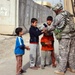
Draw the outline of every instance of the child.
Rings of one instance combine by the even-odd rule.
[[[40,53],[39,52],[39,37],[45,30],[44,28],[43,31],[39,30],[37,27],[37,19],[36,18],[32,18],[31,21],[31,26],[29,30],[30,38],[30,68],[36,70],[39,68],[38,62]]]
[[[55,61],[54,50],[54,46],[53,48],[54,42],[54,40],[53,33],[49,31],[46,31],[41,39],[41,46],[42,44],[41,53],[41,68],[44,69],[44,66],[47,65],[47,67],[50,63],[50,54],[51,56],[52,62],[52,66],[55,67],[56,67]],[[50,26],[53,20],[54,19],[50,16],[48,16],[47,19],[47,24],[44,24],[44,28],[45,26],[46,28]]]
[[[24,48],[25,49],[29,50],[29,47],[24,45],[24,42],[22,37],[23,33],[23,29],[19,27],[17,28],[16,28],[15,32],[17,36],[16,41],[15,49],[14,52],[16,56],[17,65],[16,63],[17,67],[16,65],[16,73],[17,75],[24,72],[22,69],[22,58],[25,52]]]

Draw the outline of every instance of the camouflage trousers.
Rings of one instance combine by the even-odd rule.
[[[67,67],[67,63],[68,63],[70,68],[73,69],[75,69],[75,38],[71,38],[73,39],[61,39],[59,42],[59,71],[64,72],[65,72]]]
[[[74,63],[73,61],[74,65],[74,70],[75,68],[75,37],[74,37],[70,40],[72,40],[71,43],[71,49],[73,50],[72,54],[73,52],[73,59]]]

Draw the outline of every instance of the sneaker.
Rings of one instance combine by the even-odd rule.
[[[35,67],[40,68],[39,64],[38,66]]]
[[[19,72],[23,73],[27,72],[23,70],[23,69]]]
[[[56,64],[52,64],[52,67],[55,68],[56,68],[57,65]]]
[[[57,74],[64,75],[65,73],[64,72],[56,71],[54,72]]]
[[[41,65],[41,69],[45,69],[44,65]]]

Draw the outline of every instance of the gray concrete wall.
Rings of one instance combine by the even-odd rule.
[[[0,33],[3,34],[13,34],[16,27],[21,26],[24,30],[25,33],[28,31],[31,24],[30,25],[31,18],[35,17],[36,18],[37,18],[39,23],[42,23],[46,21],[47,16],[52,15],[50,16],[54,16],[54,12],[50,9],[44,6],[37,4],[34,2],[32,1],[34,0],[2,0],[4,1],[0,0]]]
[[[15,11],[16,13],[15,9],[17,4],[15,6],[15,0],[0,0],[0,33],[6,33],[4,34],[9,33],[7,34],[13,33],[13,31],[15,27],[16,19],[15,14],[16,16]]]
[[[33,19],[33,17],[38,19],[38,23],[42,23],[46,22],[47,15],[48,16],[53,16],[54,17],[55,16],[54,12],[50,9],[44,6],[37,4],[31,0],[20,0],[19,3],[19,9],[20,7],[19,12],[19,26],[23,27],[24,29],[24,31],[28,31],[31,24],[30,25],[31,19],[32,17]]]

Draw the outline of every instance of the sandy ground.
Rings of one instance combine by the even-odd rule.
[[[0,75],[16,75],[15,71],[16,72],[16,70],[15,70],[16,68],[16,62],[14,52],[15,40],[16,36],[6,36],[0,35]],[[41,68],[35,71],[36,70],[31,70],[29,67],[29,51],[26,51],[25,55],[23,57],[23,69],[26,70],[26,73],[22,74],[25,75],[47,75],[45,74],[50,75],[57,75],[53,72],[58,68],[52,68],[51,66],[47,67],[43,70]],[[25,45],[29,45],[29,34],[25,34],[23,37],[25,44]],[[55,39],[55,53],[59,54],[58,53],[58,43]],[[68,71],[67,71],[65,75],[75,75],[75,74]]]

